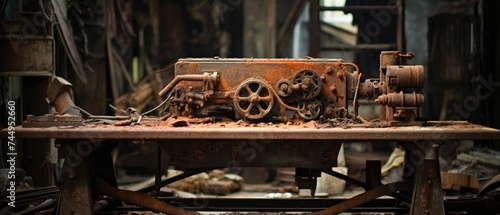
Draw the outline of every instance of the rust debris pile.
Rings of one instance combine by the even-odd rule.
[[[203,173],[191,176],[185,179],[177,181],[169,185],[171,187],[178,190],[193,193],[201,193],[215,195],[226,195],[230,193],[237,192],[241,190],[243,186],[243,180],[241,176],[233,174],[226,174],[221,170],[214,170],[209,173]]]

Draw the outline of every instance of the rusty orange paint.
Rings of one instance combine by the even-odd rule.
[[[282,79],[291,81],[296,73],[305,69],[311,70],[316,72],[318,76],[323,77],[322,82],[323,82],[321,91],[323,95],[336,102],[343,107],[345,103],[343,94],[347,91],[346,86],[345,76],[350,74],[343,61],[338,59],[182,59],[178,61],[181,66],[176,67],[175,75],[194,74],[201,74],[206,71],[216,71],[219,75],[219,81],[217,85],[217,91],[224,92],[234,92],[242,82],[251,78],[255,78],[264,81],[269,87],[274,89],[276,83]],[[191,87],[202,90],[203,82],[183,82],[182,85]],[[336,86],[336,94],[332,93],[329,89],[332,85]]]

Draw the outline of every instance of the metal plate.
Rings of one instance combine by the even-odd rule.
[[[54,69],[53,48],[53,38],[49,37],[0,37],[0,47],[2,47],[0,54],[0,75],[36,76],[48,76],[52,75]]]
[[[337,158],[342,142],[326,141],[301,141],[289,140],[285,141],[281,140],[266,140],[173,140],[160,143],[160,147],[171,153],[169,157],[173,158],[171,163],[176,169],[211,168],[224,168],[249,167],[288,167],[307,168],[314,167],[320,169],[330,169],[337,166]]]

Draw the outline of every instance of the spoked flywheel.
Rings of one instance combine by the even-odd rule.
[[[271,87],[270,87],[264,82],[260,80],[251,78],[253,79],[248,79],[241,83],[239,87],[236,90],[234,100],[234,104],[235,110],[245,118],[252,120],[258,120],[263,118],[272,111],[274,103],[274,95]]]

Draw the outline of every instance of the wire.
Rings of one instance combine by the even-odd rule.
[[[166,104],[166,103],[171,97],[173,93],[172,91],[165,100],[160,104],[154,108],[141,114],[141,116],[144,116],[156,110],[162,106]],[[91,118],[95,118],[97,116],[94,116],[94,115],[75,105],[71,106],[79,110]],[[114,107],[115,106],[109,105],[111,108],[119,112],[122,112]]]
[[[84,113],[90,117],[90,116],[94,116],[93,115],[81,108],[75,105],[71,106],[79,110]]]
[[[173,93],[173,90],[164,101],[160,104],[154,108],[150,110],[145,112],[146,113],[140,114],[144,116],[156,110],[165,104],[166,104],[166,103],[171,97]]]

